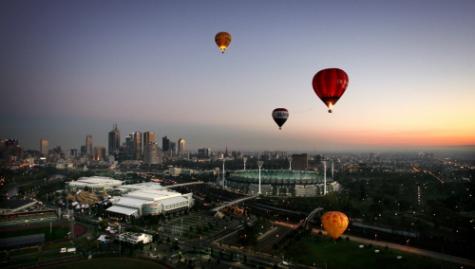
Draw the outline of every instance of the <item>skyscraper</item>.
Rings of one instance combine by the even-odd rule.
[[[295,170],[304,170],[308,169],[308,155],[307,153],[303,153],[301,154],[293,154],[292,157],[292,168]]]
[[[164,152],[168,152],[170,149],[170,141],[167,136],[166,136],[162,138],[162,151]]]
[[[201,148],[199,149],[198,150],[198,158],[209,158],[211,153],[211,149],[209,148]]]
[[[144,149],[145,151],[145,146],[149,144],[150,143],[155,143],[156,141],[156,133],[152,131],[146,131],[148,132],[144,132],[143,137],[143,141]]]
[[[180,155],[185,153],[186,149],[186,140],[182,138],[179,138],[177,143],[178,145],[178,154]]]
[[[93,156],[93,140],[92,135],[87,135],[86,138],[85,143],[86,149],[86,153],[87,157],[92,158]]]
[[[158,149],[158,145],[156,143],[152,142],[145,145],[144,150],[144,163],[150,165],[159,163]]]
[[[141,132],[137,131],[133,133],[133,158],[136,160],[141,160],[143,152],[142,153],[143,147],[142,140],[142,136]]]
[[[93,159],[97,161],[101,161],[105,159],[106,151],[105,147],[101,146],[98,146],[94,147],[94,157]]]
[[[170,141],[169,145],[169,149],[168,151],[170,156],[172,156],[176,154],[176,144],[177,143],[173,142]]]
[[[49,143],[47,139],[42,138],[41,140],[40,138],[40,152],[42,156],[47,156],[48,154],[48,147]]]
[[[117,157],[119,152],[120,146],[120,132],[117,126],[117,124],[114,124],[113,128],[108,134],[108,154]]]

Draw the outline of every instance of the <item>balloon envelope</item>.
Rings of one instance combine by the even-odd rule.
[[[279,127],[279,130],[287,120],[289,115],[288,110],[284,108],[275,108],[272,113],[272,117]]]
[[[314,77],[312,83],[313,88],[318,97],[323,101],[328,108],[328,112],[332,112],[333,107],[346,90],[349,80],[348,76],[344,70],[336,68],[327,68],[319,71]]]
[[[229,46],[231,42],[232,38],[230,34],[226,32],[220,32],[215,35],[215,41],[219,49],[223,54],[225,51]]]
[[[343,213],[338,211],[328,211],[330,212],[326,212],[321,218],[321,221],[324,229],[327,233],[330,236],[334,239],[336,239],[340,237],[348,227],[349,221],[348,217]]]

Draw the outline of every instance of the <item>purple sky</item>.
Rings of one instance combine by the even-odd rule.
[[[0,86],[2,97],[0,125],[0,137],[16,137],[26,148],[37,148],[40,137],[47,137],[52,145],[61,145],[66,148],[80,147],[86,134],[93,134],[95,144],[106,145],[106,137],[114,122],[118,123],[123,136],[135,130],[151,130],[175,140],[182,136],[188,140],[191,148],[203,147],[222,148],[226,145],[244,150],[263,149],[296,150],[330,150],[475,144],[475,1],[152,1],[6,1],[0,1]],[[314,94],[311,85],[313,74],[325,67],[339,67],[346,70],[350,78],[349,88],[336,106],[334,114],[328,114],[323,104]],[[214,43],[214,34],[220,31],[228,31],[234,36],[229,51],[221,56]],[[275,107],[287,107],[291,116],[281,132],[269,116]]]

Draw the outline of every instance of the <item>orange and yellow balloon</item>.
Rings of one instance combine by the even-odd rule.
[[[220,32],[215,35],[215,41],[219,49],[223,54],[227,48],[228,48],[230,44],[232,39],[231,35],[227,32]]]
[[[328,211],[330,212],[326,212],[321,218],[321,221],[323,225],[324,230],[326,231],[329,236],[336,240],[337,239],[342,235],[347,228],[349,223],[349,219],[348,218],[344,213],[337,211]]]

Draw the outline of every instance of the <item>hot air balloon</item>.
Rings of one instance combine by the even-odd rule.
[[[215,41],[219,49],[223,54],[225,51],[229,46],[231,42],[232,38],[230,34],[226,32],[218,32],[215,37]]]
[[[347,227],[349,223],[349,219],[348,218],[344,213],[337,211],[328,211],[330,212],[326,212],[321,218],[321,221],[323,225],[324,230],[326,231],[329,236],[336,240],[338,238],[343,234]]]
[[[334,68],[329,68],[321,70],[314,76],[312,84],[314,90],[317,95],[325,104],[329,108],[328,112],[331,113],[332,109],[335,104],[343,94],[347,87],[349,79],[347,74],[342,69]]]
[[[289,116],[289,113],[287,109],[283,108],[275,108],[272,113],[272,117],[279,127],[279,130],[287,120]]]

